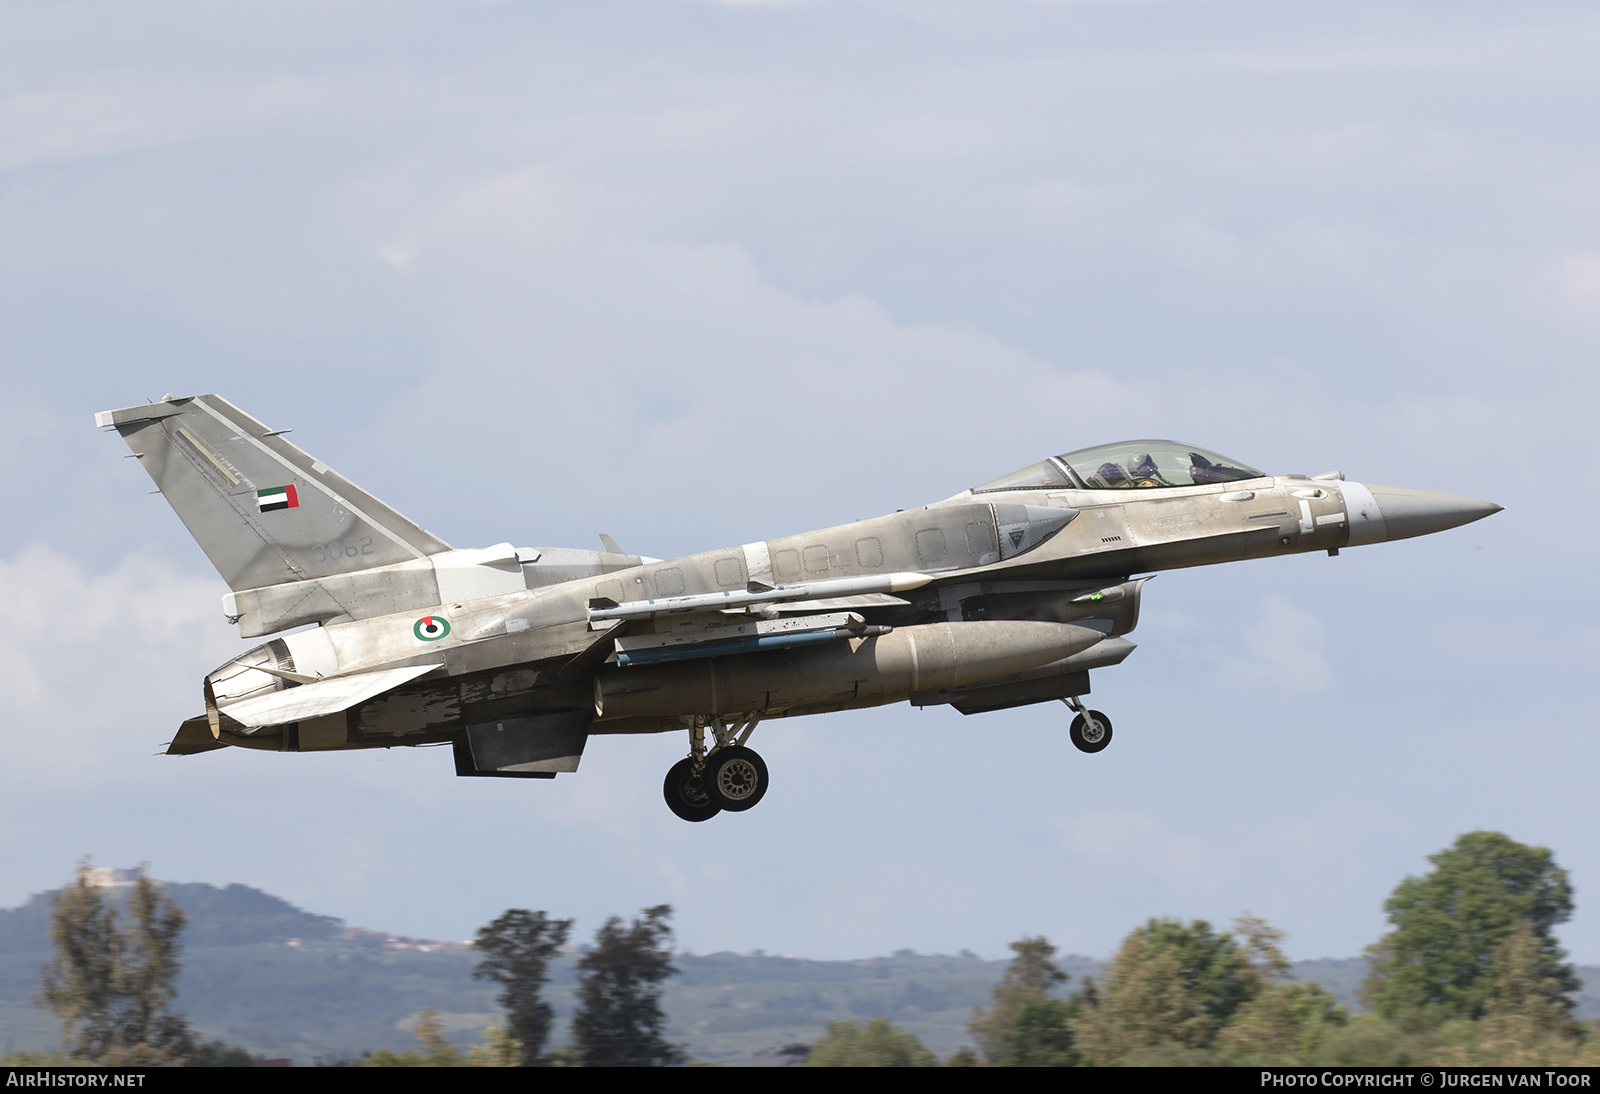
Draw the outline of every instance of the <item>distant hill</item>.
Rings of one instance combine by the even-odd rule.
[[[268,1056],[289,1056],[297,1062],[356,1057],[368,1050],[411,1047],[413,1018],[423,1009],[439,1009],[448,1035],[463,1045],[479,1042],[484,1027],[498,1015],[497,986],[470,978],[477,958],[466,944],[430,942],[345,926],[337,919],[305,912],[272,895],[241,885],[167,884],[166,891],[188,915],[178,1006],[207,1039],[219,1038]],[[678,955],[680,975],[669,980],[664,997],[672,1039],[688,1046],[693,1059],[712,1061],[748,1057],[771,1045],[814,1041],[830,1019],[884,1017],[914,1032],[932,1049],[946,1055],[968,1041],[965,1028],[973,1007],[985,1005],[1008,962],[971,955],[925,955],[901,951],[889,956],[847,961],[821,961],[761,954]],[[0,1052],[59,1048],[59,1030],[52,1017],[32,1006],[41,964],[51,958],[48,936],[51,894],[39,894],[17,909],[0,910]],[[1361,959],[1325,959],[1295,964],[1297,978],[1320,981],[1343,1002],[1352,1003],[1366,968]],[[573,1008],[576,953],[567,953],[554,965],[548,997],[558,1016],[558,1044]],[[1100,968],[1093,959],[1070,954],[1060,961],[1073,989]],[[1579,1017],[1600,1017],[1600,997],[1581,995]],[[1600,986],[1600,968],[1579,968],[1579,977]]]
[[[345,925],[339,919],[307,913],[274,896],[237,883],[221,888],[202,883],[165,883],[166,894],[187,914],[189,922],[183,936],[186,947],[240,946],[255,943],[282,943],[293,937],[321,940],[337,936]],[[54,893],[36,894],[19,908],[0,910],[0,955],[39,952],[41,938],[47,941]],[[120,901],[131,886],[108,888],[107,892]]]

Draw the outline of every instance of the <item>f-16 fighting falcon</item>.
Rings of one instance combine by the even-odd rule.
[[[950,705],[966,716],[1059,700],[1073,710],[1069,737],[1080,751],[1097,753],[1112,741],[1111,719],[1084,704],[1092,671],[1117,665],[1131,654],[1143,585],[1153,571],[1386,542],[1450,529],[1500,511],[1498,505],[1448,494],[1346,481],[1341,473],[1273,476],[1197,445],[1150,439],[1103,445],[1054,456],[918,509],[664,561],[627,554],[603,534],[603,550],[451,547],[221,398],[168,396],[158,403],[97,414],[96,424],[119,432],[228,585],[221,608],[244,638],[275,636],[205,677],[205,713],[184,722],[167,750],[181,756],[229,746],[302,752],[450,743],[458,776],[545,778],[576,770],[590,734],[684,732],[688,754],[665,775],[667,806],[689,822],[756,806],[768,788],[767,765],[746,742],[762,720],[890,704]]]

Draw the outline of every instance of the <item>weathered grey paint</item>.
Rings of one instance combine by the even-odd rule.
[[[1089,693],[1089,672],[1119,663],[1132,652],[1144,580],[1138,573],[1374,543],[1451,528],[1499,510],[1489,503],[1431,492],[1293,475],[1154,489],[992,488],[886,516],[659,561],[624,554],[604,535],[603,550],[451,547],[218,397],[203,396],[102,413],[95,420],[123,436],[231,588],[222,606],[247,638],[291,631],[216,669],[202,684],[207,714],[184,722],[168,751],[187,755],[225,746],[310,752],[451,741],[462,774],[543,777],[574,769],[590,733],[661,732],[709,718],[786,717],[908,700],[976,713]],[[640,656],[669,649],[676,661],[619,665],[617,651]],[[370,696],[374,682],[416,677]],[[274,725],[271,711],[305,713]]]

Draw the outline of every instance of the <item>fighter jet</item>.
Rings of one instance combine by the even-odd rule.
[[[693,822],[754,807],[768,790],[768,767],[747,741],[764,720],[899,703],[952,706],[966,716],[1060,700],[1073,712],[1069,739],[1086,754],[1111,743],[1111,719],[1085,705],[1091,674],[1129,657],[1144,584],[1161,570],[1379,543],[1442,531],[1492,515],[1500,505],[1442,493],[1346,481],[1341,473],[1272,475],[1196,445],[1160,440],[1124,441],[1055,455],[932,504],[820,530],[663,560],[630,555],[602,535],[603,550],[451,547],[219,396],[168,396],[158,403],[97,414],[97,425],[119,432],[229,586],[221,610],[244,638],[277,636],[219,667],[203,680],[205,713],[184,722],[166,751],[182,756],[230,746],[292,753],[450,744],[457,776],[548,778],[577,769],[589,735],[684,732],[688,754],[666,773],[663,796],[676,816]]]

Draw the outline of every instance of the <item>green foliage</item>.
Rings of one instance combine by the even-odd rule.
[[[1495,952],[1520,923],[1527,926],[1536,950],[1535,967],[1545,1000],[1571,1008],[1566,996],[1580,986],[1553,936],[1554,927],[1570,918],[1573,910],[1572,889],[1565,871],[1556,866],[1549,849],[1524,846],[1495,831],[1463,834],[1453,846],[1430,857],[1435,869],[1423,878],[1407,877],[1384,905],[1394,929],[1368,952],[1372,972],[1363,991],[1365,1001],[1381,1016],[1392,1018],[1418,1008],[1437,1008],[1449,1018],[1480,1018],[1496,989]]]
[[[1314,1066],[1357,1067],[1418,1067],[1431,1065],[1469,1046],[1473,1035],[1471,1023],[1463,1021],[1444,1021],[1438,1012],[1415,1012],[1389,1020],[1372,1014],[1353,1017],[1344,1027],[1330,1031],[1305,1063]]]
[[[1068,976],[1055,966],[1056,948],[1043,937],[1026,937],[1009,945],[1016,956],[993,991],[991,1008],[975,1008],[968,1028],[988,1064],[1004,1066],[1072,1066],[1079,1062],[1069,1022],[1078,1006],[1051,998],[1049,990],[1068,981]]]
[[[1071,1022],[1083,1005],[1080,997],[1065,1001],[1052,998],[1042,993],[1026,1001],[1016,1013],[1010,1038],[997,1064],[1009,1067],[1064,1067],[1077,1066],[1083,1061],[1075,1046]]]
[[[1186,925],[1173,920],[1153,919],[1127,936],[1103,985],[1093,985],[1085,995],[1085,1006],[1073,1023],[1082,1050],[1101,1064],[1153,1053],[1169,1056],[1176,1050],[1199,1050],[1210,1046],[1219,1028],[1248,1000],[1261,990],[1263,975],[1230,934],[1216,934],[1205,920]]]
[[[1209,1043],[1215,1026],[1196,1000],[1207,993],[1194,991],[1180,958],[1170,951],[1154,951],[1145,931],[1136,931],[1125,939],[1103,983],[1091,982],[1084,994],[1085,1005],[1072,1026],[1080,1049],[1098,1064],[1116,1063],[1134,1055],[1176,1048],[1197,1049]]]
[[[1175,920],[1153,919],[1133,933],[1144,941],[1144,960],[1156,960],[1170,956],[1176,964],[1177,974],[1196,1013],[1210,1031],[1216,1029],[1259,989],[1260,971],[1251,965],[1249,958],[1230,933],[1216,934],[1206,921],[1195,920],[1186,926]]]
[[[939,1066],[938,1057],[924,1046],[916,1036],[895,1026],[882,1018],[872,1018],[863,1028],[856,1021],[834,1021],[828,1023],[826,1034],[813,1045],[805,1066],[812,1067],[924,1067]]]
[[[1348,1022],[1348,1013],[1325,988],[1315,983],[1290,983],[1291,967],[1280,947],[1286,935],[1260,919],[1246,914],[1235,920],[1235,932],[1239,940],[1237,957],[1242,973],[1240,979],[1250,995],[1220,1029],[1213,1047],[1224,1061],[1239,1064],[1295,1064],[1314,1052],[1329,1029],[1341,1027]]]
[[[542,998],[542,990],[548,979],[548,965],[567,940],[573,921],[549,919],[545,913],[512,908],[477,933],[476,949],[485,956],[473,974],[474,979],[490,979],[505,986],[498,999],[507,1012],[511,1034],[522,1044],[522,1066],[536,1066],[548,1063],[542,1053],[553,1022],[553,1010]]]
[[[15,1052],[0,1054],[0,1067],[9,1068],[50,1067],[73,1067],[86,1068],[96,1066],[86,1058],[74,1058],[60,1052]]]
[[[1349,1021],[1348,1012],[1321,985],[1313,983],[1269,984],[1242,1006],[1218,1035],[1215,1045],[1219,1055],[1231,1064],[1288,1065],[1299,1063],[1316,1051],[1330,1031],[1344,1027]]]
[[[459,1067],[464,1063],[461,1054],[444,1040],[443,1027],[436,1010],[426,1010],[418,1018],[415,1035],[420,1049],[398,1054],[389,1050],[380,1050],[369,1055],[363,1063],[368,1067]]]
[[[222,1041],[214,1041],[198,1044],[185,1062],[186,1067],[254,1067],[256,1058],[248,1049],[235,1045],[230,1045]]]
[[[619,917],[610,917],[597,933],[593,947],[579,959],[579,1008],[572,1022],[573,1046],[585,1066],[667,1066],[682,1061],[684,1053],[663,1038],[666,1021],[660,1006],[661,983],[676,972],[668,947],[672,933],[667,923],[672,909],[666,904],[644,910],[625,930]]]
[[[1294,1064],[1317,1051],[1331,1031],[1344,1028],[1349,1015],[1321,985],[1288,982],[1290,967],[1280,948],[1284,933],[1247,914],[1236,920],[1233,934],[1218,934],[1203,920],[1185,924],[1154,919],[1128,936],[1102,983],[1090,982],[1080,997],[1081,1007],[1071,1022],[1079,1051],[1097,1063],[1194,1065],[1218,1063]]]
[[[50,924],[55,961],[42,967],[38,1003],[49,1008],[62,1022],[64,1052],[105,1066],[182,1063],[197,1051],[186,1021],[168,1009],[176,997],[181,946],[178,939],[187,917],[149,878],[140,876],[127,900],[129,930],[118,930],[118,911],[106,900],[103,889],[91,884],[87,860],[77,870],[75,882],[56,895]]]
[[[1482,1066],[1578,1066],[1600,1062],[1600,1046],[1585,1044],[1581,1029],[1571,1020],[1569,1007],[1559,993],[1560,984],[1548,974],[1540,946],[1529,924],[1517,924],[1495,952],[1493,971],[1496,988],[1478,1025],[1476,1044],[1463,1064]]]
[[[512,1067],[523,1066],[524,1053],[522,1044],[496,1021],[484,1031],[485,1043],[472,1048],[464,1054],[445,1040],[443,1025],[436,1010],[428,1010],[419,1014],[414,1034],[418,1044],[418,1050],[398,1053],[388,1050],[381,1050],[368,1054],[360,1063],[366,1067]]]

